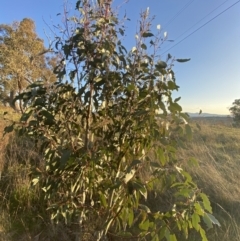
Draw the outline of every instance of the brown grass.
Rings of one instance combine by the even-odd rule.
[[[194,130],[194,137],[192,141],[188,143],[188,149],[180,149],[180,156],[184,161],[184,165],[192,175],[198,185],[209,197],[213,207],[214,214],[220,222],[221,226],[220,228],[216,227],[208,232],[209,240],[214,241],[225,240],[240,241],[240,188],[239,184],[240,176],[240,167],[239,163],[240,159],[240,129],[233,128],[229,124],[218,124],[205,120],[200,123],[201,130],[195,127],[196,122],[191,122]],[[190,165],[189,157],[192,157],[198,160],[198,166]]]

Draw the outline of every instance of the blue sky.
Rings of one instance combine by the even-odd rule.
[[[134,45],[134,38],[140,11],[149,7],[151,15],[155,15],[155,19],[153,23],[154,32],[158,23],[162,26],[162,30],[168,32],[168,38],[175,41],[171,43],[167,42],[162,46],[163,60],[168,52],[177,58],[191,58],[191,61],[183,64],[176,63],[174,69],[180,90],[173,95],[182,97],[180,102],[185,112],[198,112],[201,108],[202,112],[222,114],[229,114],[228,109],[233,101],[240,98],[240,2],[237,0],[191,0],[129,0],[128,4],[123,5],[120,13],[126,12],[131,21],[126,22],[127,30],[127,35],[125,38],[125,44],[130,50]],[[45,39],[43,28],[49,35],[50,32],[43,19],[51,26],[57,24],[61,21],[61,17],[55,15],[63,11],[63,0],[0,0],[1,5],[0,10],[0,23],[11,23],[16,20],[19,21],[26,17],[31,18],[35,21],[38,34],[41,38]],[[238,1],[238,3],[174,47],[178,42],[224,10]],[[115,5],[119,5],[124,0],[115,0]],[[69,0],[74,8],[75,4],[75,0]],[[188,5],[183,11],[179,11]],[[202,19],[209,14],[205,19],[199,22]],[[167,50],[173,46],[172,50]],[[180,12],[178,16],[175,15]]]

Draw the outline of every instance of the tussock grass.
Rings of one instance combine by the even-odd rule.
[[[240,240],[240,187],[239,183],[240,177],[240,129],[234,128],[227,124],[217,124],[210,121],[203,121],[200,123],[201,131],[196,126],[196,121],[191,123],[194,131],[193,140],[188,143],[188,148],[184,149],[180,149],[180,156],[183,160],[183,165],[192,175],[198,185],[209,197],[213,207],[214,216],[218,219],[221,224],[221,227],[215,227],[208,231],[209,240],[214,241],[225,240],[229,241],[231,240],[235,241]],[[187,160],[192,157],[198,160],[198,166],[192,165]]]

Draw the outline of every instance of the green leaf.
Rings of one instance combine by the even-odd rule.
[[[198,231],[200,227],[199,222],[200,222],[200,218],[198,214],[197,213],[193,213],[192,218],[192,225],[195,229],[196,230]]]
[[[157,153],[157,155],[160,161],[163,166],[166,164],[166,161],[163,149],[162,148],[158,148]]]
[[[192,182],[192,178],[190,174],[187,172],[186,171],[182,171],[181,173],[186,179],[186,181],[191,182]]]
[[[212,228],[213,228],[212,222],[210,218],[206,212],[205,212],[203,216],[203,220],[205,224],[206,224],[209,229]]]
[[[168,241],[170,240],[170,232],[168,228],[165,230],[165,237],[167,240]]]
[[[220,228],[221,224],[220,223],[212,214],[208,213],[208,215],[210,218],[213,224],[218,225]]]
[[[149,227],[149,220],[148,219],[143,222],[139,224],[139,227],[141,230],[148,231]]]
[[[142,45],[141,43],[141,48],[145,50],[147,49],[147,46],[143,43]]]
[[[158,61],[156,65],[155,66],[157,70],[159,70],[163,69],[167,67],[167,63],[163,61]]]
[[[158,236],[159,238],[159,240],[161,240],[165,237],[166,231],[167,230],[169,230],[164,226],[159,230]],[[169,232],[170,231],[168,231],[168,232]]]
[[[177,239],[175,235],[176,234],[171,234],[169,238],[169,241],[177,241]]]
[[[191,193],[191,189],[186,188],[182,188],[178,193],[175,194],[181,196],[189,197],[190,193]]]
[[[146,32],[142,34],[142,37],[147,38],[145,37],[150,37],[155,36],[150,32]]]
[[[179,97],[175,99],[174,102],[178,102],[181,98],[182,97]]]
[[[12,125],[8,126],[7,125],[4,129],[4,135],[7,133],[9,133],[13,131],[14,127],[14,122]]]
[[[168,83],[168,88],[172,90],[175,90],[177,87],[176,83],[173,81],[168,81],[167,85]],[[175,102],[177,102],[176,100]],[[180,98],[181,98],[181,97],[180,96]]]
[[[190,61],[192,59],[188,58],[190,59],[176,59],[176,61],[182,63]]]
[[[123,37],[124,34],[124,30],[121,28],[119,28],[119,32]]]
[[[194,205],[195,209],[195,213],[196,213],[201,216],[203,216],[204,212],[200,204],[198,203],[200,202],[196,202]]]
[[[71,52],[70,53],[71,47],[72,46],[65,44],[63,47],[64,54],[66,55],[66,59],[68,59],[68,55],[69,56]]]
[[[211,221],[212,223],[219,226],[220,228],[221,225],[217,219],[211,214],[209,213],[205,213]]]
[[[130,228],[132,224],[134,219],[134,213],[132,209],[130,208],[129,207],[128,220],[128,224]]]
[[[212,209],[209,199],[206,195],[207,194],[201,193],[200,192],[201,199],[202,197],[203,204],[205,209],[211,213],[212,213]]]
[[[100,191],[98,192],[100,197],[100,201],[104,208],[105,207],[106,208],[107,207],[107,203],[106,198],[102,192]]]
[[[172,104],[171,102],[168,108],[171,112],[178,112],[182,111],[182,107],[177,103],[172,102]]]
[[[205,231],[200,227],[200,234],[202,238],[202,241],[208,241],[206,235]]]
[[[160,241],[158,235],[156,233],[152,239],[152,241]]]

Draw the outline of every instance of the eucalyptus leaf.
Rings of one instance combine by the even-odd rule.
[[[141,44],[141,48],[145,50],[147,49],[147,48],[146,44]]]
[[[201,193],[200,192],[201,199],[202,197],[203,204],[206,210],[210,212],[212,212],[212,208],[209,200],[207,196],[205,195],[207,194]]]
[[[191,60],[190,58],[186,59],[176,59],[176,61],[182,63],[187,62]]]
[[[141,35],[145,38],[155,36],[150,32],[146,32]]]
[[[156,65],[155,66],[157,70],[159,70],[163,69],[167,67],[167,63],[163,61],[158,61]]]
[[[147,220],[139,224],[139,228],[142,230],[147,231],[149,228],[149,221],[147,218]]]
[[[195,229],[196,230],[198,231],[200,227],[199,225],[200,221],[200,218],[198,214],[194,213],[193,212],[192,219],[192,225]]]
[[[211,223],[216,225],[220,227],[221,227],[221,225],[217,219],[211,214],[209,213],[205,213],[204,216],[207,220],[207,217],[211,222]],[[210,225],[207,227],[212,228],[211,224],[207,223]]]

